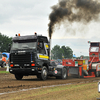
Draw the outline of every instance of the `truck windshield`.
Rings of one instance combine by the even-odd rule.
[[[98,52],[99,51],[99,47],[91,47],[90,52]]]
[[[13,43],[11,49],[11,50],[22,49],[35,49],[36,47],[36,42],[28,41],[30,42],[23,41],[25,42],[16,41],[14,42]]]

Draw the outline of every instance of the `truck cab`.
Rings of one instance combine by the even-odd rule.
[[[49,43],[47,37],[43,36],[37,36],[37,34],[34,35],[30,35],[24,36],[17,35],[17,36],[13,38],[12,43],[12,45],[10,51],[10,69],[9,71],[14,74],[16,75],[14,76],[18,79],[21,79],[23,75],[31,75],[36,74],[40,72],[41,72],[42,67],[45,66],[46,66],[47,69],[50,62],[49,59]],[[38,47],[39,45],[39,49]]]
[[[99,75],[100,77],[100,42],[88,42],[90,43],[89,54],[89,62],[88,60],[89,64],[89,72],[93,72],[96,74],[94,75],[98,77]]]
[[[90,42],[89,55],[89,62],[91,62],[91,61],[96,63],[100,62],[100,42]]]
[[[15,75],[15,77],[17,80],[21,80],[23,77],[24,76],[32,75],[36,75],[38,79],[39,78],[43,80],[46,80],[48,75],[53,76],[57,76],[57,77],[61,76],[62,73],[61,73],[63,66],[58,67],[56,66],[52,66],[50,62],[50,47],[49,43],[50,44],[47,38],[48,37],[42,36],[40,36],[35,33],[35,35],[32,35],[20,36],[20,34],[13,38],[12,41],[12,45],[10,51],[10,65],[9,72]],[[65,68],[66,71],[65,75],[67,72],[67,68],[66,70]],[[67,76],[66,74],[65,79]]]

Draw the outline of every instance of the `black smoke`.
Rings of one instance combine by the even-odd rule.
[[[72,23],[73,22],[78,22],[87,23],[93,20],[97,20],[99,19],[100,7],[100,2],[99,4],[98,0],[60,0],[57,5],[52,6],[52,11],[49,16],[49,19],[50,21],[48,25],[49,27],[49,37],[51,38],[54,31],[55,27],[56,24],[60,24],[60,23],[65,21],[66,20],[67,20]]]

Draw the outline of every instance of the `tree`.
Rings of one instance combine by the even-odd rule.
[[[65,47],[66,46],[62,46],[61,49],[59,45],[55,45],[52,49],[51,51],[52,55],[52,58],[55,59],[62,59],[63,57],[66,58],[72,58],[73,56],[73,52],[71,48],[67,46]]]
[[[57,45],[53,47],[51,51],[52,55],[53,55],[53,59],[61,59],[62,57],[62,53],[59,45]]]
[[[9,52],[8,46],[10,42],[11,43],[12,38],[7,37],[9,36],[3,35],[0,33],[0,52]]]
[[[71,48],[67,46],[65,46],[67,47],[63,46],[61,47],[64,58],[72,58],[73,56],[73,52]]]

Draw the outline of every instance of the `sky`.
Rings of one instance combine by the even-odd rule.
[[[48,33],[49,15],[52,11],[51,7],[59,2],[57,1],[59,0],[0,0],[0,31],[1,33],[10,37],[14,37],[15,35],[15,34],[19,33],[22,35],[31,35],[35,33],[33,32],[37,32],[37,34],[47,36],[48,38]],[[53,47],[56,45],[65,46],[69,46],[73,51],[73,55],[74,53],[77,57],[83,55],[88,56],[89,54],[89,45],[88,41],[94,42],[100,42],[100,21],[92,21],[89,23],[85,24],[78,22],[77,24],[76,22],[70,23],[66,20],[65,25],[61,24],[59,27],[57,26],[54,32],[53,31],[51,47]]]

